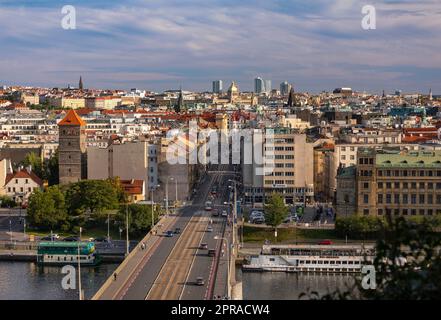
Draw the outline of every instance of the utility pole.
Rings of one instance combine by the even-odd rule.
[[[79,232],[80,234],[78,244],[78,258],[77,256],[78,264],[78,274],[79,292],[79,300],[82,300],[82,294],[81,277],[81,268],[80,255],[80,251],[81,237],[82,229],[80,226]]]
[[[128,209],[128,203],[126,203],[126,256],[130,255],[129,254],[129,226]]]

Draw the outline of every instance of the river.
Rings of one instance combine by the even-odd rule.
[[[61,285],[62,280],[65,275],[61,273],[61,267],[46,267],[39,266],[34,263],[22,262],[0,262],[0,300],[25,300],[29,299],[44,300],[78,300],[78,290],[64,290]],[[302,292],[316,291],[321,295],[326,294],[329,290],[333,291],[338,288],[344,288],[346,282],[351,282],[352,276],[348,275],[294,274],[290,273],[242,273],[237,271],[238,280],[243,279],[243,298],[247,300],[296,300]],[[103,264],[97,267],[82,267],[82,286],[86,299],[90,299],[117,267],[117,264]]]

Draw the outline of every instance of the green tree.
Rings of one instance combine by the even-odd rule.
[[[129,204],[127,210],[128,208],[129,220],[129,230],[131,235],[137,237],[141,237],[145,236],[147,232],[151,230],[152,220],[152,211],[151,205]],[[121,205],[118,213],[117,218],[121,226],[126,226],[126,205]],[[159,220],[159,209],[157,206],[154,210],[154,215],[155,223]]]
[[[36,175],[42,179],[45,179],[45,175],[43,166],[43,162],[40,156],[39,156],[34,152],[29,152],[25,157],[21,164],[25,167],[31,166],[33,171]]]
[[[10,197],[5,195],[1,196],[0,197],[1,207],[4,208],[12,208],[17,206],[16,202]]]
[[[119,204],[118,197],[119,196],[117,188],[108,180],[84,180],[68,185],[66,192],[66,201],[68,213],[77,216],[84,214],[87,210],[99,217],[99,216],[103,214],[105,210],[117,209]]]
[[[38,189],[33,192],[30,197],[27,212],[28,219],[31,225],[45,229],[54,229],[66,223],[67,217],[65,206],[65,197],[58,186],[52,186],[47,189],[48,190],[42,191]]]
[[[285,204],[283,199],[281,195],[274,193],[269,197],[267,204],[266,202],[265,207],[265,218],[266,224],[271,226],[275,228],[275,234],[277,234],[277,228],[283,221],[287,217],[289,212],[289,208]]]
[[[59,158],[58,149],[51,158],[46,162],[45,163],[45,177],[48,181],[48,183],[50,186],[59,184]]]

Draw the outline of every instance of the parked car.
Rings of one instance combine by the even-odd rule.
[[[107,237],[98,237],[93,240],[96,242],[108,242],[108,241]]]
[[[251,223],[256,224],[264,224],[265,222],[265,221],[264,217],[258,217],[256,218],[251,220]]]
[[[207,227],[207,232],[213,232],[213,228],[210,226]]]
[[[76,236],[70,236],[72,237],[67,237],[63,239],[63,241],[70,242],[76,242],[80,241],[80,238]]]
[[[213,218],[214,217],[218,217],[219,215],[219,211],[218,210],[214,210],[212,213]]]
[[[210,211],[213,210],[212,203],[211,201],[207,201],[205,204],[205,209],[206,211]]]
[[[208,244],[206,243],[201,243],[200,245],[200,249],[205,250],[209,249],[208,248]]]
[[[174,234],[173,231],[170,230],[166,232],[165,235],[167,237],[173,237]]]
[[[174,234],[175,233],[176,234],[180,234],[181,232],[181,228],[177,228],[179,227],[175,228]]]
[[[223,210],[222,213],[222,217],[227,217],[228,215],[227,211],[225,210]]]
[[[321,241],[317,244],[322,245],[332,245],[332,241],[330,240],[324,240],[322,241]]]
[[[54,235],[49,235],[42,238],[40,239],[43,241],[55,241],[59,239],[60,237],[59,238],[58,234],[52,234]]]
[[[202,277],[197,277],[196,281],[196,285],[200,286],[204,286],[205,284],[204,278]]]

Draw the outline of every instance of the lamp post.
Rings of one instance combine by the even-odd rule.
[[[217,235],[217,236],[214,237],[215,240],[222,240],[226,241],[228,249],[227,264],[228,262],[227,271],[227,294],[228,298],[231,296],[230,291],[230,253],[231,255],[228,239]]]
[[[77,256],[78,264],[78,274],[79,292],[79,300],[82,300],[82,295],[81,278],[81,271],[80,254],[80,250],[81,238],[82,228],[80,227],[79,231],[80,237],[79,235],[78,248],[78,258]]]
[[[128,203],[126,203],[126,256],[130,255],[129,254],[129,226],[128,209]]]
[[[157,185],[156,188],[151,187],[151,213],[152,217],[151,226],[151,230],[153,233],[154,226],[155,222],[154,224],[154,205],[153,192],[155,189],[160,187],[160,185]]]

